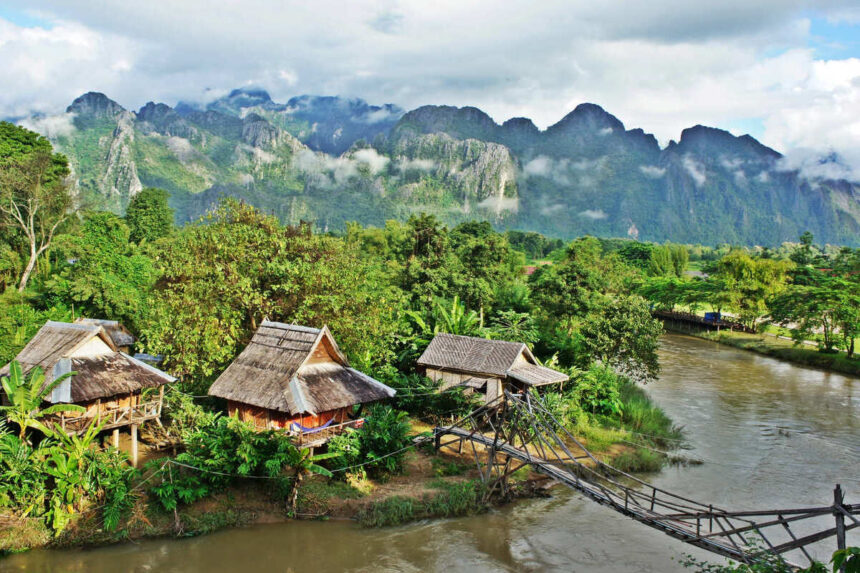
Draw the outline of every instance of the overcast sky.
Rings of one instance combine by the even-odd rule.
[[[683,128],[699,123],[751,134],[780,151],[804,157],[806,150],[839,152],[860,172],[860,1],[741,0],[473,1],[469,0],[399,1],[149,0],[145,2],[52,0],[0,1],[0,117],[23,116],[33,112],[58,113],[76,96],[90,90],[103,92],[132,110],[149,101],[205,100],[245,85],[264,86],[278,102],[302,93],[363,97],[373,103],[396,103],[408,109],[424,104],[475,105],[501,121],[513,116],[530,116],[541,128],[555,122],[581,102],[595,102],[620,118],[628,128],[641,127],[665,143],[678,137]]]

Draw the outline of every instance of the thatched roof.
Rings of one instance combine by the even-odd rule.
[[[530,353],[525,344],[465,336],[440,333],[435,336],[417,362],[418,366],[429,366],[434,368],[455,370],[463,372],[499,376],[504,377],[520,355],[524,352]]]
[[[73,403],[84,402],[106,397],[131,393],[146,388],[157,388],[176,379],[155,368],[124,353],[119,352],[108,355],[88,358],[71,358],[71,370],[78,373],[71,378],[70,398]]]
[[[350,367],[347,359],[339,349],[327,327],[318,329],[269,321],[264,321],[254,335],[248,345],[211,386],[208,394],[229,400],[289,414],[317,413],[363,403],[371,402],[394,396],[393,389]],[[322,362],[310,360],[321,348],[331,356],[331,360]]]
[[[117,347],[124,347],[133,345],[137,339],[125,326],[117,321],[113,320],[86,318],[81,317],[76,320],[77,323],[101,326],[105,331]]]
[[[547,384],[560,383],[568,380],[569,376],[563,373],[541,365],[533,364],[522,364],[514,367],[507,372],[508,376],[521,382],[534,386],[539,386]]]
[[[176,378],[118,351],[114,343],[102,327],[96,324],[78,323],[68,323],[48,321],[14,359],[20,363],[25,374],[38,365],[45,373],[45,385],[49,384],[58,376],[70,371],[78,372],[50,395],[49,402],[77,402],[110,397],[173,382]],[[108,352],[95,355],[75,356],[76,352],[94,339],[100,339],[108,348]],[[0,376],[9,375],[9,364],[0,369]]]
[[[537,360],[524,343],[485,339],[481,338],[441,333],[435,336],[416,364],[420,366],[471,374],[504,378],[509,377],[530,385],[539,385],[562,382],[568,379],[567,375],[539,365]]]

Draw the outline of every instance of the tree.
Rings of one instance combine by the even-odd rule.
[[[34,428],[49,436],[54,433],[40,421],[43,417],[60,412],[85,412],[85,408],[71,404],[55,404],[45,408],[41,408],[43,402],[51,392],[65,380],[76,373],[70,372],[58,377],[50,383],[45,386],[45,379],[42,369],[36,366],[24,377],[20,363],[13,361],[10,365],[10,374],[0,380],[9,405],[0,406],[0,410],[12,422],[19,426],[19,439],[24,440],[27,428]]]
[[[276,220],[234,200],[227,200],[199,224],[186,226],[156,250],[155,257],[159,276],[148,304],[149,308],[141,333],[146,348],[164,355],[167,368],[187,381],[197,379],[201,385],[197,390],[204,391],[210,378],[232,359],[264,318],[291,323],[319,326],[327,323],[337,337],[342,349],[360,366],[382,363],[393,355],[392,344],[401,302],[400,293],[377,280],[378,269],[358,256],[354,249],[339,238],[314,235],[308,226],[284,227]]]
[[[605,295],[625,290],[622,285],[625,280],[624,273],[631,271],[616,255],[602,256],[600,242],[592,237],[585,237],[573,241],[568,248],[564,259],[555,265],[540,266],[530,278],[530,283],[535,311],[550,322],[566,324],[568,331],[572,331],[576,323],[600,305]]]
[[[814,247],[814,237],[812,233],[806,230],[799,238],[800,244],[790,255],[791,260],[800,266],[812,264],[814,257],[813,249]]]
[[[653,249],[648,267],[648,271],[651,276],[675,276],[675,269],[673,263],[672,252],[668,246],[658,246]]]
[[[494,318],[488,331],[491,337],[496,339],[521,342],[534,343],[539,339],[539,333],[533,319],[529,313],[521,313],[514,310],[508,310],[506,311],[501,311],[498,316]]]
[[[122,219],[109,212],[94,212],[86,215],[79,234],[58,238],[57,246],[76,262],[66,267],[46,283],[48,291],[89,314],[122,321],[132,327],[141,323],[146,309],[149,292],[156,278],[156,274],[153,262],[143,254],[136,253],[129,242],[130,230]]]
[[[722,282],[727,307],[739,314],[740,321],[755,329],[759,319],[768,313],[767,301],[782,291],[785,287],[788,272],[792,266],[791,262],[773,259],[754,258],[740,250],[734,250],[723,257],[716,265],[715,279]]]
[[[839,342],[851,358],[854,353],[854,340],[860,333],[860,283],[818,273],[814,284],[793,285],[769,301],[772,321],[785,325],[791,324],[792,337],[799,342],[813,338],[820,332],[822,342],[821,351],[832,352]]]
[[[689,251],[685,245],[677,244],[671,244],[669,246],[674,273],[679,278],[683,277],[689,262]]]
[[[131,200],[126,211],[125,219],[130,229],[130,240],[136,243],[144,241],[151,242],[159,238],[169,235],[173,229],[174,214],[168,203],[168,192],[158,188],[146,188],[135,195]]]
[[[634,295],[608,297],[602,306],[586,318],[582,325],[581,332],[587,349],[594,358],[631,376],[646,380],[655,377],[659,372],[659,364],[657,350],[662,329],[661,323],[652,317],[647,302],[641,297]]]
[[[655,247],[652,243],[643,243],[636,241],[627,241],[617,250],[618,254],[624,262],[643,271],[647,271],[649,267]]]
[[[293,484],[288,503],[288,511],[294,515],[297,507],[299,489],[304,476],[314,474],[330,478],[333,474],[327,469],[319,465],[318,462],[337,457],[339,454],[332,452],[314,455],[312,449],[302,449],[294,448],[295,452],[291,457],[289,464],[292,468],[294,472]]]
[[[67,159],[62,155],[53,153],[50,144],[38,134],[0,121],[0,212],[3,224],[15,228],[24,238],[27,249],[27,262],[21,275],[18,288],[19,292],[25,289],[39,257],[50,247],[57,229],[69,217],[72,201],[68,179],[69,171]]]

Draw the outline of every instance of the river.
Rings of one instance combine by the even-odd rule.
[[[317,571],[495,571],[658,572],[685,571],[678,560],[690,552],[698,558],[719,559],[615,513],[563,488],[555,488],[551,499],[524,500],[488,514],[470,518],[428,521],[396,528],[367,530],[348,522],[294,522],[237,529],[185,540],[161,539],[88,550],[34,551],[0,561],[1,571],[106,573],[120,571],[138,572]],[[691,449],[684,454],[704,460],[704,465],[669,468],[646,479],[679,494],[732,509],[796,507],[831,504],[834,483],[842,483],[849,503],[860,503],[860,379],[806,368],[694,338],[666,334],[661,345],[662,378],[648,386],[649,393],[686,432]],[[817,557],[829,556],[836,542],[817,548]],[[860,535],[849,532],[849,544],[860,545]]]

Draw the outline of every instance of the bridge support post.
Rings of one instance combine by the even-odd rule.
[[[834,513],[836,525],[836,532],[837,550],[843,550],[846,548],[846,536],[844,514],[844,494],[840,484],[836,484],[834,491]],[[840,570],[844,572],[844,564]]]

